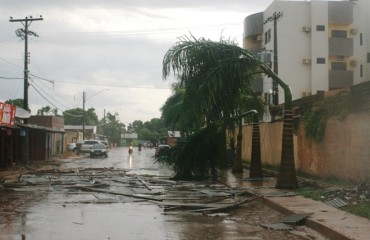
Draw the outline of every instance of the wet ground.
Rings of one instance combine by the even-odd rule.
[[[254,196],[243,190],[243,176],[235,176],[229,172],[225,173],[226,179],[222,182],[177,182],[170,180],[172,171],[155,163],[153,157],[155,149],[144,149],[141,153],[135,152],[129,156],[127,152],[127,147],[111,150],[109,158],[98,158],[66,159],[58,161],[58,166],[41,169],[19,176],[17,180],[5,181],[0,189],[0,240],[31,239],[43,240],[76,239],[230,239],[247,239],[251,240],[272,239],[328,239],[303,226],[289,227],[291,230],[279,230],[262,227],[261,224],[278,224],[286,216],[264,205]]]

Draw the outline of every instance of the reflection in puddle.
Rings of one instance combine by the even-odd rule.
[[[132,155],[129,155],[129,168],[132,169]]]

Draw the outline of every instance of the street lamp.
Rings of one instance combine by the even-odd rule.
[[[86,118],[85,105],[87,99],[86,98],[86,94],[87,93],[83,92],[83,131],[82,129],[83,137],[83,141],[85,138],[85,122]],[[98,91],[89,97],[88,99],[90,99],[94,96],[98,94],[103,91],[108,91],[111,89],[106,88],[104,89],[102,89]]]

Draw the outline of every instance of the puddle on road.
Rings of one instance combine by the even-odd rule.
[[[23,175],[22,182],[5,184],[7,191],[0,197],[0,239],[35,239],[39,240],[90,239],[207,239],[289,239],[298,240],[305,239],[292,232],[271,230],[260,227],[261,223],[277,223],[285,216],[267,207],[240,188],[231,188],[226,184],[210,182],[176,182],[169,179],[171,172],[167,169],[162,169],[142,156],[140,162],[137,157],[130,165],[129,161],[123,163],[117,158],[107,161],[101,159],[85,160],[65,164],[61,170],[54,169],[41,171]],[[315,236],[318,240],[322,239],[315,233],[304,227],[294,229],[306,236]],[[117,164],[121,164],[121,168],[112,168]]]

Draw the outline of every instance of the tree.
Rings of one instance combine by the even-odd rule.
[[[50,106],[47,106],[43,107],[37,111],[37,115],[42,115],[40,116],[49,115],[58,116],[58,109],[56,108],[52,109]]]
[[[10,99],[5,101],[6,104],[9,104],[17,106],[21,108],[25,107],[24,106],[24,100],[19,98],[17,99]]]
[[[101,120],[101,127],[98,128],[102,130],[99,130],[101,134],[108,138],[109,142],[117,145],[120,146],[121,134],[124,133],[125,129],[125,125],[124,124],[120,122],[118,113],[113,114],[109,112],[108,111],[105,118]]]
[[[178,75],[179,83],[175,86],[185,89],[182,101],[178,95],[172,95],[173,99],[168,99],[167,105],[162,108],[165,117],[170,116],[174,117],[171,121],[178,123],[190,121],[194,125],[188,124],[184,126],[191,127],[198,127],[198,129],[193,128],[193,132],[199,130],[199,126],[193,123],[199,123],[203,120],[204,126],[220,129],[217,133],[223,136],[217,144],[212,146],[214,152],[216,147],[220,149],[217,161],[208,159],[205,155],[202,159],[211,163],[222,165],[226,158],[226,128],[234,129],[238,116],[243,108],[242,96],[248,96],[252,92],[251,87],[251,82],[253,78],[253,74],[258,66],[257,61],[249,61],[248,68],[243,68],[243,71],[237,71],[245,62],[236,61],[240,56],[240,51],[235,50],[236,45],[234,43],[222,41],[218,43],[203,39],[195,39],[184,38],[172,47],[166,54],[163,61],[163,75],[165,79],[169,75],[171,71]]]
[[[135,120],[132,124],[133,132],[138,133],[140,133],[141,129],[145,128],[144,127],[144,123],[140,120]]]
[[[165,126],[172,130],[177,130],[181,131],[183,135],[194,130],[194,129],[198,129],[203,126],[205,122],[204,119],[199,111],[199,108],[193,109],[192,110],[192,106],[186,106],[186,102],[184,102],[185,94],[185,89],[180,89],[178,88],[173,90],[173,94],[169,97],[161,108],[163,122],[164,122]]]
[[[70,109],[63,112],[63,114],[65,125],[82,125],[83,123],[83,118],[84,114],[83,109],[79,108],[73,108],[75,109]],[[91,108],[86,111],[85,112],[86,115],[85,120],[85,125],[98,125],[99,123],[99,121],[94,108]]]
[[[232,119],[237,119],[239,105],[241,97],[246,95],[250,92],[251,84],[254,74],[261,73],[265,73],[279,84],[283,88],[285,97],[284,123],[282,145],[282,154],[280,170],[276,187],[281,188],[295,188],[297,185],[297,181],[294,163],[293,138],[292,118],[291,107],[292,98],[289,86],[282,81],[268,66],[258,60],[248,51],[239,47],[235,44],[226,41],[214,42],[203,38],[199,39],[184,37],[166,52],[163,62],[163,76],[166,80],[172,70],[180,79],[180,86],[185,88],[184,102],[189,100],[188,104],[194,109],[198,107],[207,120],[207,127],[212,123],[217,123],[221,126],[225,124],[230,126]]]

